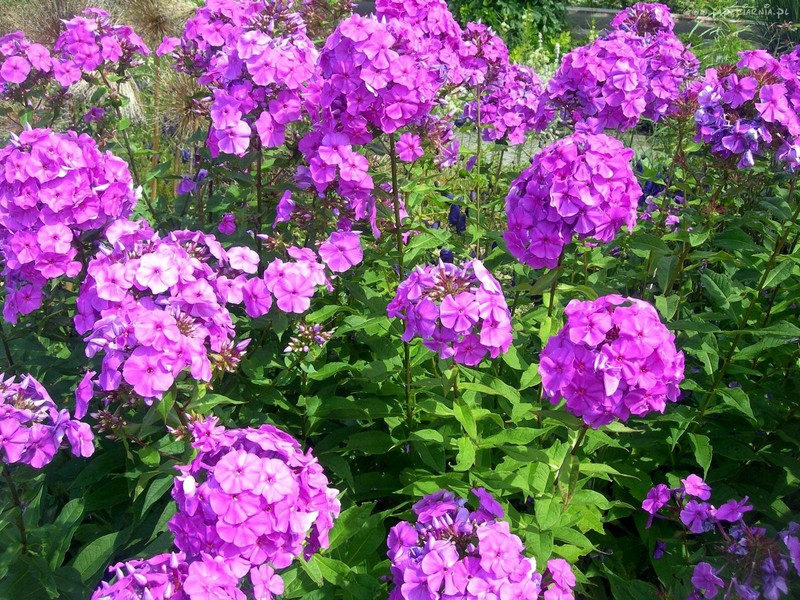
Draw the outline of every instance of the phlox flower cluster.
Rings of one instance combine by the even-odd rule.
[[[366,17],[354,14],[342,21],[328,38],[319,56],[319,79],[313,92],[306,96],[306,107],[314,122],[314,128],[301,140],[300,145],[308,166],[301,166],[297,174],[299,183],[305,187],[313,187],[321,197],[330,188],[347,201],[349,210],[357,221],[369,217],[374,210],[373,181],[369,173],[369,160],[353,146],[368,144],[376,133],[391,133],[426,116],[443,81],[434,61],[428,51],[422,32],[403,20]]]
[[[7,464],[14,463],[23,463],[37,469],[41,468],[50,463],[58,450],[67,442],[74,456],[89,457],[94,453],[93,441],[94,437],[89,425],[71,417],[68,411],[64,409],[60,410],[40,383],[30,375],[7,378],[0,372],[0,461]]]
[[[452,358],[455,362],[472,366],[479,364],[487,354],[494,358],[507,351],[512,341],[512,331],[510,314],[500,285],[479,260],[474,259],[461,266],[443,262],[414,269],[399,286],[395,297],[387,307],[388,317],[399,317],[406,323],[402,339],[407,342],[419,336],[426,347],[439,354],[441,358]]]
[[[247,304],[248,275],[256,272],[259,258],[255,252],[243,247],[223,248],[212,235],[189,231],[175,231],[162,238],[143,223],[120,220],[107,229],[108,246],[102,248],[89,263],[87,276],[78,294],[75,326],[79,334],[85,335],[87,356],[102,355],[101,369],[96,381],[102,391],[129,390],[149,403],[166,392],[185,368],[197,380],[210,381],[214,371],[235,370],[247,342],[235,344],[233,321],[226,304]]]
[[[29,42],[20,31],[0,37],[0,96],[13,98],[24,102],[28,91],[39,85],[55,80],[61,87],[67,88],[78,82],[86,74],[93,74],[97,72],[121,74],[141,63],[141,59],[149,54],[149,50],[142,40],[130,27],[113,25],[107,12],[97,8],[90,8],[74,18],[64,21],[65,30],[57,38],[52,51],[41,44]]]
[[[545,577],[536,571],[536,560],[522,555],[524,548],[520,538],[511,532],[507,522],[503,521],[504,511],[498,502],[482,488],[473,491],[479,500],[479,508],[470,512],[464,500],[445,490],[426,496],[412,507],[417,516],[415,523],[401,521],[390,530],[387,542],[394,587],[388,600],[443,600],[497,598],[512,598],[516,600],[558,599],[571,600],[576,581],[570,565],[562,559],[549,560]]]
[[[483,85],[488,87],[497,80],[509,65],[509,59],[508,48],[500,37],[489,27],[482,23],[469,22],[466,26],[462,36],[461,64],[465,72],[466,79],[465,84],[472,86]]]
[[[67,87],[79,81],[83,73],[91,73],[98,70],[108,72],[120,73],[141,63],[141,58],[149,55],[149,50],[141,38],[128,26],[112,24],[108,12],[98,8],[88,8],[80,16],[64,21],[65,30],[54,43],[52,68],[54,77],[62,86]]]
[[[603,242],[611,241],[623,225],[630,231],[636,223],[638,202],[642,192],[630,163],[634,153],[617,140],[601,134],[575,133],[552,144],[537,154],[531,163],[512,184],[506,199],[508,230],[504,235],[510,253],[524,263],[534,268],[556,268],[565,247],[576,233],[580,239],[591,237]]]
[[[10,143],[0,150],[0,255],[3,265],[2,275],[8,291],[3,311],[4,319],[15,324],[18,315],[31,313],[41,306],[44,285],[50,280],[63,276],[74,277],[83,269],[77,257],[84,242],[98,236],[111,221],[129,216],[136,201],[127,162],[109,153],[101,153],[90,136],[73,133],[59,134],[46,129],[23,130],[18,136],[12,134]]]
[[[640,36],[650,35],[665,32],[673,32],[675,24],[668,6],[658,3],[639,3],[621,10],[613,19],[610,24],[611,28],[631,31]]]
[[[544,129],[556,113],[565,121],[578,124],[593,132],[601,132],[606,129],[626,130],[636,125],[646,108],[647,83],[644,76],[645,65],[635,50],[635,35],[626,32],[617,31],[599,38],[590,44],[576,48],[566,55],[547,87],[546,100],[539,105],[539,128]]]
[[[287,125],[301,119],[302,96],[306,87],[316,72],[317,51],[308,36],[302,16],[294,11],[290,2],[267,2],[252,0],[214,0],[206,3],[187,22],[181,39],[167,38],[159,49],[159,54],[173,53],[177,61],[177,69],[197,77],[199,83],[210,88],[213,96],[209,109],[212,124],[208,141],[212,150],[242,156],[249,150],[252,136],[256,134],[262,147],[275,147],[283,145]]]
[[[682,43],[673,32],[674,23],[668,8],[664,5],[641,3],[628,8],[619,13],[611,23],[611,30],[588,45],[577,48],[565,56],[560,67],[549,83],[547,91],[548,102],[540,104],[539,127],[543,129],[557,111],[565,119],[592,131],[601,132],[605,129],[616,129],[623,131],[636,125],[641,117],[656,121],[671,113],[684,83],[697,72],[698,60]]]
[[[584,420],[586,424],[596,428],[617,419],[624,421],[633,416],[643,416],[653,411],[664,412],[667,401],[676,402],[680,392],[679,385],[684,377],[684,355],[674,347],[675,336],[662,324],[654,307],[645,301],[609,294],[594,301],[572,300],[565,309],[567,322],[557,335],[550,338],[541,354],[539,370],[544,391],[554,405],[564,398],[567,410]]]
[[[490,141],[505,139],[512,145],[525,143],[526,133],[536,128],[539,103],[544,90],[540,79],[532,68],[524,65],[509,64],[481,91],[480,102],[480,120],[483,130],[482,135],[485,140]],[[470,102],[465,106],[464,115],[473,122],[478,122],[477,102]]]
[[[800,66],[796,59],[797,51],[778,60],[762,50],[740,52],[740,59],[736,66],[726,65],[707,70],[704,78],[696,83],[689,92],[690,98],[695,98],[698,106],[695,116],[697,131],[695,140],[709,145],[711,153],[736,163],[738,168],[748,168],[754,165],[757,157],[774,151],[776,158],[794,169],[800,164],[800,118],[796,112],[800,102]]]
[[[91,596],[91,600],[139,600],[143,598],[170,600],[182,600],[191,597],[183,593],[188,573],[188,567],[185,554],[181,552],[160,554],[148,559],[138,559],[110,565],[109,570],[115,580],[112,584],[104,580]]]
[[[252,568],[246,580],[238,577],[222,556],[205,553],[187,561],[185,552],[159,554],[147,560],[134,560],[111,566],[108,571],[112,574],[113,583],[103,581],[90,600],[210,600],[246,600],[251,597],[260,600],[272,600],[284,592],[284,582],[268,565]]]
[[[681,485],[675,488],[660,484],[650,490],[642,504],[643,510],[649,514],[647,528],[651,525],[654,518],[665,519],[680,522],[686,531],[693,534],[709,534],[719,532],[721,537],[710,544],[715,554],[712,558],[717,567],[708,562],[700,562],[695,566],[691,580],[694,590],[689,599],[715,598],[721,590],[733,591],[739,599],[756,600],[762,597],[773,600],[789,595],[790,565],[800,576],[800,525],[792,522],[775,537],[768,535],[765,528],[750,526],[745,522],[744,515],[753,509],[746,497],[741,500],[730,500],[718,507],[709,502],[713,489],[697,475],[692,474],[681,480]],[[657,559],[663,554],[665,546],[662,542]]]
[[[427,114],[443,81],[421,32],[408,22],[396,19],[384,20],[354,14],[341,22],[326,42],[319,56],[320,75],[322,79],[320,94],[320,117],[323,131],[335,131],[339,128],[348,135],[352,143],[365,144],[373,138],[369,126],[383,133],[391,133]]]
[[[212,557],[220,559],[237,581],[248,574],[264,580],[267,574],[261,566],[282,570],[302,554],[307,560],[317,550],[328,546],[328,534],[340,510],[337,491],[331,488],[321,466],[310,451],[303,452],[298,441],[267,423],[258,428],[224,429],[213,417],[189,425],[198,453],[189,465],[178,468],[182,474],[175,479],[173,495],[179,510],[168,523],[177,547],[185,553],[189,562]]]
[[[398,19],[410,24],[424,35],[429,53],[445,73],[447,85],[460,85],[468,74],[462,67],[462,56],[466,50],[462,40],[462,30],[450,11],[445,0],[377,0],[375,6],[377,19]]]

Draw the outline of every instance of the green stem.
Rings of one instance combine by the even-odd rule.
[[[550,294],[548,308],[548,318],[552,317],[553,312],[554,308],[554,302],[555,294],[558,284],[559,279],[563,268],[562,266],[563,254],[559,259],[558,265],[554,271],[555,273],[550,289]]]
[[[398,271],[400,280],[404,280],[404,246],[402,234],[402,221],[400,211],[400,196],[399,192],[397,158],[395,139],[394,133],[389,135],[392,188],[392,194],[395,222],[395,239],[398,257]],[[413,431],[414,417],[414,407],[411,392],[411,380],[410,347],[408,342],[403,342],[404,390],[406,421],[409,434]]]
[[[128,156],[130,168],[135,184],[142,184],[139,177],[134,155],[130,141],[126,128],[121,133]],[[156,213],[148,195],[143,193],[142,196],[154,220],[156,219]],[[120,109],[116,102],[112,102],[118,121],[121,121],[123,117]],[[113,89],[105,73],[100,71],[101,77],[105,85],[109,90]],[[117,89],[116,93],[119,97],[119,90]]]
[[[480,190],[481,164],[482,140],[481,105],[481,85],[476,86],[476,114],[477,140],[476,159],[475,170],[476,174],[475,185],[476,219],[476,258],[480,260],[481,256],[481,246],[482,228],[481,218],[482,212]]]
[[[564,467],[569,461],[571,464],[571,458],[575,457],[580,446],[585,438],[589,428],[589,426],[584,423],[578,433],[570,451],[568,457],[570,458],[565,457],[558,469],[554,482],[554,488],[557,487],[558,481],[560,480]]]
[[[22,545],[22,554],[28,554],[27,543],[27,535],[24,520],[22,503],[16,487],[14,483],[7,465],[3,465],[3,474],[9,489],[13,504],[18,508],[19,512],[17,516],[17,524],[20,534],[20,541]]]
[[[788,225],[776,241],[775,246],[761,277],[755,293],[751,300],[739,325],[738,330],[725,357],[721,366],[718,370],[711,387],[703,400],[698,417],[693,427],[693,431],[698,427],[723,379],[735,353],[740,339],[747,330],[747,325],[758,302],[768,277],[784,247],[791,230],[795,225],[800,215],[800,201],[797,206]],[[790,203],[794,195],[796,179],[791,180],[787,202]]]
[[[2,322],[0,319],[0,339],[2,343],[7,362],[9,367],[11,367],[14,365],[14,361],[13,357],[5,332],[3,328]]]

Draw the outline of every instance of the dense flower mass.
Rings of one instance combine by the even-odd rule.
[[[565,309],[567,322],[557,335],[551,338],[542,351],[539,368],[545,393],[555,405],[564,397],[567,410],[582,418],[586,424],[596,427],[612,422],[615,418],[624,421],[633,416],[643,416],[653,411],[664,412],[667,401],[676,402],[680,393],[679,386],[684,377],[684,355],[674,347],[675,336],[666,329],[653,306],[641,300],[610,294],[591,301],[572,300]]]
[[[723,589],[734,590],[738,599],[755,600],[761,597],[776,600],[789,594],[790,564],[800,576],[800,525],[793,522],[775,538],[769,536],[764,528],[751,526],[745,522],[744,515],[753,510],[746,497],[741,500],[730,500],[718,507],[708,502],[713,490],[699,476],[692,474],[681,480],[681,486],[673,488],[660,484],[650,490],[642,504],[642,509],[649,514],[647,528],[651,525],[654,518],[669,519],[680,522],[686,531],[695,534],[721,533],[722,537],[714,546],[717,555],[708,558],[717,566],[702,561],[695,566],[691,580],[694,590],[689,600],[713,598]]]
[[[444,0],[376,0],[375,7],[377,19],[399,19],[409,24],[424,35],[429,53],[440,65],[445,74],[446,82],[451,85],[460,85],[468,74],[462,67],[462,56],[469,51],[462,42],[462,31]]]
[[[11,142],[0,151],[0,255],[3,265],[2,275],[8,290],[3,315],[7,321],[15,323],[19,314],[29,314],[41,306],[43,289],[47,281],[62,276],[74,277],[83,269],[77,258],[84,242],[102,232],[112,221],[129,216],[136,201],[127,162],[109,153],[101,153],[90,136],[73,133],[59,134],[46,129],[33,129],[11,136]]]
[[[508,227],[505,237],[510,254],[534,268],[556,268],[564,248],[576,233],[582,239],[591,237],[604,242],[611,241],[623,225],[631,231],[636,222],[636,208],[642,192],[630,163],[634,153],[617,140],[601,134],[576,133],[560,140],[549,146],[535,156],[531,165],[513,182],[506,200]]]
[[[525,143],[526,132],[536,129],[538,109],[543,91],[541,81],[533,69],[524,65],[509,64],[481,91],[480,102],[480,122],[483,129],[483,138],[488,141],[506,139],[512,145]],[[465,108],[464,115],[474,122],[478,121],[478,102],[469,102]]]
[[[227,0],[216,0],[201,7],[187,23],[181,40],[169,39],[159,48],[160,55],[171,51],[176,56],[179,70],[197,77],[199,83],[210,88],[213,96],[209,109],[212,124],[208,141],[213,150],[243,156],[251,147],[251,138],[256,136],[264,148],[283,145],[287,125],[301,118],[302,94],[316,71],[317,52],[306,32],[306,27],[301,15],[293,10],[292,3]]]
[[[507,351],[513,341],[510,314],[500,285],[479,260],[475,259],[460,267],[442,262],[434,266],[417,267],[398,288],[396,295],[387,308],[388,316],[401,318],[406,324],[402,339],[408,341],[419,336],[426,346],[443,358],[453,358],[455,362],[470,365],[478,365],[488,353],[493,359]]]
[[[508,523],[503,521],[504,511],[498,502],[483,489],[472,490],[479,500],[478,509],[469,511],[464,500],[445,490],[426,496],[412,507],[417,516],[416,523],[400,522],[391,529],[387,543],[394,587],[388,600],[414,600],[506,598],[518,600],[538,600],[543,593],[546,599],[572,600],[575,577],[569,564],[561,559],[549,560],[545,577],[536,571],[535,559],[524,557],[522,540],[511,532]]]
[[[673,33],[674,23],[667,7],[659,4],[637,4],[622,11],[611,23],[611,30],[588,45],[577,48],[565,56],[561,66],[548,84],[547,101],[539,104],[538,127],[543,128],[557,111],[563,119],[580,125],[585,129],[599,133],[606,129],[626,130],[636,125],[642,116],[655,121],[673,112],[675,102],[679,97],[684,83],[696,73],[699,63],[696,58]]]
[[[75,324],[78,333],[86,335],[88,357],[102,353],[102,366],[97,382],[103,391],[130,390],[148,402],[166,392],[185,368],[196,380],[211,381],[213,371],[235,370],[246,343],[235,344],[233,322],[226,304],[244,304],[248,308],[250,285],[246,275],[256,273],[259,259],[255,252],[243,247],[235,247],[224,250],[212,235],[189,231],[175,231],[162,238],[143,223],[122,220],[109,227],[107,235],[110,246],[102,249],[89,263],[88,274],[78,296]],[[268,310],[271,299],[266,292],[258,309]]]
[[[748,168],[754,165],[757,157],[774,153],[775,157],[795,169],[800,163],[800,120],[797,109],[800,104],[800,65],[797,60],[797,50],[778,60],[762,50],[740,52],[740,60],[736,66],[726,65],[707,70],[704,78],[694,84],[688,94],[696,100],[698,107],[695,117],[697,128],[696,140],[708,144],[713,154],[735,162],[739,168]]]
[[[54,80],[64,89],[76,83],[86,74],[94,74],[99,71],[108,74],[112,72],[118,76],[127,70],[140,64],[142,57],[149,55],[149,50],[142,40],[130,27],[113,25],[107,12],[97,8],[84,10],[81,16],[64,21],[65,30],[58,37],[52,51],[43,45],[29,41],[22,32],[14,32],[0,37],[0,96],[25,102],[27,92],[37,86],[46,84]]]
[[[353,15],[341,22],[326,42],[320,54],[321,89],[319,96],[322,126],[324,131],[335,131],[339,128],[348,135],[352,143],[365,143],[371,140],[370,125],[383,133],[391,133],[427,114],[443,81],[421,33],[411,23],[398,19],[382,20],[372,17]]]
[[[168,553],[157,555],[146,560],[138,559],[111,565],[108,570],[114,577],[115,581],[111,583],[103,581],[91,597],[91,600],[136,600],[144,598],[171,600],[182,600],[187,597],[182,593],[188,572],[185,553]]]
[[[177,546],[191,561],[206,553],[223,560],[238,579],[264,564],[276,569],[286,568],[300,554],[307,559],[319,549],[328,546],[328,534],[340,510],[336,489],[328,488],[328,479],[311,451],[303,452],[298,442],[286,433],[266,424],[258,428],[226,429],[218,425],[216,419],[211,418],[189,425],[198,454],[187,467],[178,467],[182,474],[175,480],[173,494],[179,512],[168,522]]]
[[[150,54],[149,50],[143,41],[129,26],[112,24],[108,12],[98,8],[88,8],[80,16],[64,21],[65,30],[59,37],[54,45],[52,66],[55,79],[64,87],[74,84],[81,78],[83,72],[90,73],[98,70],[120,72],[141,63],[141,58]]]
[[[94,453],[93,441],[94,437],[89,425],[71,418],[67,409],[59,410],[44,387],[32,376],[26,375],[19,378],[11,377],[7,379],[0,372],[0,460],[4,463],[24,463],[38,469],[50,463],[66,438],[72,453],[76,456],[89,457]]]
[[[675,24],[669,8],[665,4],[655,3],[639,3],[621,10],[614,18],[610,25],[614,29],[618,29],[632,32],[639,36],[643,36],[666,32],[673,32]]]

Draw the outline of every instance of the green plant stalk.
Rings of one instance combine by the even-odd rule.
[[[135,158],[126,128],[121,133],[128,156],[130,168],[135,184],[141,184],[136,165]],[[154,220],[156,220],[156,213],[148,195],[143,193],[142,196]],[[102,80],[109,90],[113,89],[104,72],[100,71]],[[113,102],[115,112],[118,120],[121,121],[123,117],[119,107]],[[118,89],[116,94],[119,94]]]
[[[560,258],[557,266],[555,269],[556,274],[551,285],[550,290],[550,294],[548,302],[548,318],[552,317],[553,312],[554,308],[554,300],[555,294],[558,284],[563,268],[562,262],[564,257],[563,253]]]
[[[481,220],[482,214],[480,188],[482,144],[481,102],[481,87],[479,84],[476,88],[476,119],[477,141],[475,171],[476,175],[475,184],[476,220],[476,257],[479,261],[481,257],[481,251],[482,225]]]
[[[18,508],[19,512],[16,519],[17,523],[16,523],[20,533],[20,541],[22,545],[22,553],[27,554],[28,552],[26,528],[25,528],[23,512],[23,506],[19,495],[7,465],[3,465],[3,475],[9,489],[13,504]]]
[[[0,321],[0,339],[2,342],[3,347],[7,362],[9,367],[15,365],[13,357],[5,332],[3,328],[2,321]]]
[[[568,456],[562,462],[557,472],[554,480],[553,487],[557,487],[558,482],[560,479],[564,466],[567,462],[571,462],[571,459],[576,456],[577,452],[585,438],[589,428],[588,425],[584,423],[579,430]],[[572,492],[571,490],[569,494],[571,496]]]
[[[766,281],[784,247],[791,230],[800,216],[800,201],[797,206],[789,223],[782,234],[776,241],[775,246],[761,277],[755,293],[750,302],[741,321],[737,332],[725,357],[721,366],[718,370],[711,388],[706,395],[701,405],[699,415],[693,427],[692,432],[696,429],[706,412],[711,401],[715,396],[717,391],[737,349],[738,343],[746,330],[747,324],[757,304],[763,290]],[[789,203],[793,198],[797,179],[792,179],[787,199]]]
[[[402,234],[402,221],[400,213],[400,199],[398,183],[398,173],[395,137],[393,132],[389,137],[390,151],[390,159],[392,186],[392,194],[395,223],[395,239],[398,257],[398,269],[400,281],[404,280],[404,246]],[[411,378],[410,347],[408,342],[403,342],[404,390],[406,421],[409,434],[413,431],[414,411],[413,399],[411,393]]]
[[[158,165],[160,149],[160,106],[161,68],[161,56],[155,56],[154,63],[154,84],[153,95],[154,109],[153,122],[153,155],[150,168],[154,168]],[[157,198],[158,194],[158,180],[154,177],[151,183],[151,198]]]

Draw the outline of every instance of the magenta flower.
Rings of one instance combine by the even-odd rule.
[[[269,425],[263,425],[257,429],[227,429],[217,426],[217,420],[213,418],[190,424],[198,454],[188,466],[179,468],[181,475],[174,480],[173,495],[179,510],[169,523],[177,547],[186,553],[190,565],[200,561],[207,563],[205,552],[212,548],[216,554],[224,547],[224,565],[229,565],[234,576],[233,587],[249,572],[253,585],[274,595],[282,592],[282,583],[272,569],[285,568],[302,553],[307,559],[319,548],[328,546],[327,536],[340,509],[336,490],[331,489],[320,465],[310,452],[303,452],[298,443],[287,434]],[[209,569],[208,576],[227,578],[213,565],[208,564],[198,570]]]
[[[674,346],[675,336],[666,329],[653,306],[643,301],[610,294],[588,302],[571,301],[566,308],[567,322],[557,335],[550,338],[541,354],[539,370],[545,392],[554,404],[565,398],[567,409],[594,427],[609,423],[615,419],[626,420],[632,416],[644,416],[652,411],[664,412],[667,401],[676,402],[679,395],[679,385],[684,376],[684,356]]]
[[[235,247],[225,251],[212,235],[188,231],[175,231],[162,239],[144,223],[119,220],[107,229],[108,244],[89,263],[87,277],[79,293],[74,321],[77,331],[86,337],[88,357],[100,353],[103,359],[97,381],[99,389],[106,393],[122,388],[144,398],[148,403],[162,395],[185,370],[195,379],[210,381],[214,371],[235,371],[247,342],[234,343],[233,319],[226,305],[246,302],[246,311],[268,310],[272,300],[263,281],[256,277],[248,281],[246,274],[257,270],[257,256],[252,250]]]
[[[711,489],[709,485],[704,482],[702,478],[694,474],[690,474],[687,478],[681,480],[684,490],[687,495],[696,497],[704,501],[710,499],[711,495]]]
[[[236,222],[234,214],[230,213],[225,213],[218,226],[218,231],[225,235],[233,235],[236,231]]]
[[[93,441],[94,437],[88,424],[72,419],[67,410],[59,410],[44,387],[30,375],[5,379],[4,375],[0,373],[0,461],[7,463],[25,463],[38,470],[51,462],[59,448],[66,446],[63,441],[66,437],[73,456],[90,457],[94,451]]]
[[[136,201],[131,178],[125,162],[109,153],[102,154],[90,137],[72,132],[59,135],[46,129],[28,129],[13,137],[8,145],[0,150],[0,170],[10,174],[0,182],[0,261],[3,265],[2,276],[7,292],[3,315],[8,322],[15,323],[19,314],[27,314],[41,307],[45,285],[48,280],[63,276],[74,277],[83,269],[77,257],[85,238],[102,238],[103,231],[112,221],[129,216]]]
[[[482,504],[478,510],[470,511],[463,500],[443,490],[425,497],[414,505],[413,509],[417,516],[416,522],[400,522],[391,529],[387,541],[389,558],[392,564],[393,589],[389,595],[390,600],[445,598],[516,600],[536,600],[541,598],[543,578],[536,570],[536,562],[522,555],[524,548],[520,538],[511,533],[508,523],[497,520],[496,501],[484,493],[478,494]],[[564,599],[571,598],[576,579],[566,561],[553,560],[548,567],[552,583],[548,599],[558,590]]]
[[[444,358],[453,357],[456,362],[469,365],[478,365],[488,352],[493,359],[508,350],[512,340],[512,333],[510,315],[500,285],[478,260],[473,260],[460,267],[447,263],[415,269],[398,288],[396,296],[387,307],[387,314],[391,317],[400,317],[405,321],[404,342],[418,335],[426,346]]]
[[[237,123],[224,129],[215,130],[216,139],[219,150],[226,153],[242,156],[246,153],[250,145],[251,129],[249,125],[244,121],[238,121]]]
[[[713,598],[717,595],[719,588],[724,587],[724,581],[717,576],[717,572],[709,563],[701,562],[695,568],[691,580],[696,589],[701,592],[703,598]]]
[[[162,366],[162,354],[154,349],[141,347],[134,350],[126,362],[122,374],[125,381],[132,386],[135,392],[144,398],[155,398],[169,389],[174,381],[174,376]]]
[[[610,242],[623,226],[631,231],[637,220],[637,205],[642,192],[630,163],[633,157],[633,151],[624,147],[621,142],[607,136],[576,133],[554,143],[536,155],[531,165],[513,182],[506,199],[508,230],[504,235],[509,252],[521,261],[534,268],[555,268],[564,249],[576,233],[580,239],[593,238],[603,242]]]
[[[398,138],[396,145],[397,154],[400,159],[406,162],[413,162],[423,156],[424,152],[421,145],[421,140],[419,136],[409,133],[404,133]]]
[[[322,243],[319,248],[318,252],[322,260],[328,267],[332,271],[338,273],[344,272],[361,263],[363,259],[363,252],[360,240],[360,234],[353,232],[333,232],[329,237],[327,241]]]
[[[699,503],[694,500],[689,500],[680,513],[680,521],[693,533],[699,534],[714,528],[713,524],[714,510],[713,506],[707,503]]]
[[[747,504],[748,498],[747,496],[740,501],[730,500],[718,508],[714,515],[717,521],[736,522],[740,521],[745,513],[753,510],[753,506]]]
[[[25,81],[31,69],[31,64],[24,58],[20,56],[13,56],[6,59],[0,69],[0,77],[7,82],[11,83],[20,84]]]

